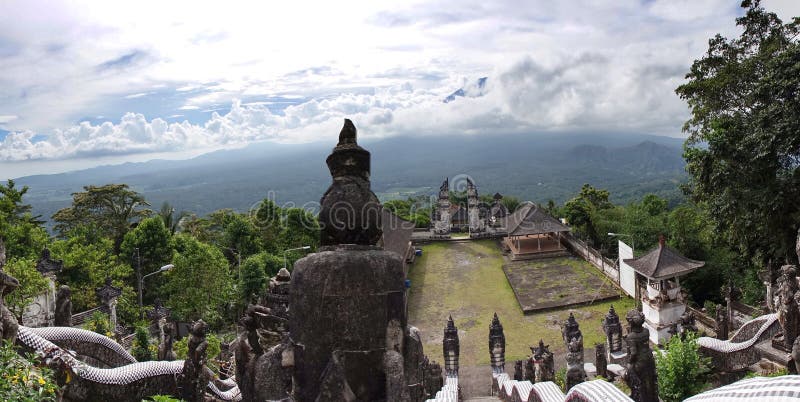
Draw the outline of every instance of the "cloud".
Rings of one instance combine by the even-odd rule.
[[[15,115],[0,115],[0,124],[7,123],[17,119],[19,117]]]

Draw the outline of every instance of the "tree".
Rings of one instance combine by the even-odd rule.
[[[120,259],[129,259],[131,265],[134,272],[138,267],[141,262],[141,275],[144,276],[157,270],[171,261],[173,252],[170,241],[171,235],[169,229],[165,226],[161,217],[156,216],[144,219],[132,230],[125,234],[123,242],[121,246]],[[148,278],[149,289],[158,289],[163,280],[161,276]],[[153,297],[147,297],[147,304],[152,301]],[[147,292],[147,296],[151,296],[153,292]]]
[[[169,203],[165,201],[162,205],[157,215],[162,219],[165,227],[170,231],[170,234],[173,234],[177,232],[180,226],[182,220],[191,214],[187,211],[182,211],[176,215],[175,210]]]
[[[256,302],[258,298],[263,292],[267,283],[267,278],[262,257],[261,259],[259,254],[247,258],[242,264],[240,268],[241,272],[240,277],[239,295],[241,303],[244,305]]]
[[[12,258],[4,268],[8,274],[17,279],[20,284],[19,288],[5,296],[5,304],[16,318],[21,322],[23,313],[26,307],[40,294],[48,290],[48,280],[43,277],[35,268],[36,263],[34,259],[16,258]]]
[[[176,266],[163,274],[167,279],[162,287],[163,293],[167,298],[166,305],[182,320],[196,320],[201,318],[210,323],[218,321],[221,316],[220,307],[226,307],[234,298],[231,276],[227,262],[223,254],[216,248],[211,245],[203,243],[194,238],[184,234],[179,233],[172,237],[175,251],[172,263]]]
[[[611,208],[612,204],[609,201],[609,193],[607,190],[597,189],[588,184],[584,184],[581,189],[579,195],[571,199],[566,202],[562,211],[570,225],[589,238],[592,244],[598,245],[603,241],[592,218],[599,210]]]
[[[137,361],[141,362],[153,360],[153,352],[150,348],[150,338],[147,327],[143,325],[138,325],[135,329],[135,334],[131,352]]]
[[[773,13],[765,11],[758,0],[744,0],[741,5],[747,10],[735,22],[742,30],[740,37],[730,40],[718,34],[709,41],[709,49],[703,57],[695,61],[686,77],[689,82],[677,88],[676,93],[689,104],[691,115],[683,130],[689,134],[683,150],[691,180],[686,189],[694,200],[707,206],[709,217],[724,240],[742,256],[762,264],[770,260],[779,261],[794,260],[793,251],[800,215],[800,97],[800,46],[798,42],[800,18],[785,24]]]
[[[699,352],[699,348],[697,344],[697,335],[689,332],[683,341],[679,335],[671,337],[665,351],[656,354],[656,366],[660,399],[666,402],[678,402],[696,394],[702,390],[706,383],[706,378],[710,371],[710,359],[702,357]]]
[[[320,233],[320,227],[316,217],[308,211],[301,208],[289,208],[284,210],[285,214],[283,229],[281,233],[281,246],[285,249],[306,246],[310,246],[315,250],[319,243]]]
[[[123,293],[118,300],[117,310],[120,317],[124,322],[133,319],[137,314],[136,294],[132,285],[132,269],[129,265],[121,263],[114,254],[112,241],[104,237],[96,237],[97,232],[90,227],[78,227],[67,234],[67,239],[54,241],[51,247],[51,254],[54,258],[63,260],[64,268],[57,276],[59,283],[69,285],[72,291],[73,311],[78,312],[84,311],[98,306],[95,289],[104,285],[106,277],[111,277],[114,286],[122,287]]]
[[[221,245],[225,248],[225,253],[229,256],[229,260],[233,265],[239,259],[245,258],[258,252],[260,248],[258,231],[256,227],[247,215],[237,214],[231,214],[224,226]]]
[[[31,215],[32,207],[28,204],[24,204],[22,199],[28,190],[27,185],[20,189],[16,187],[14,180],[8,180],[6,185],[0,184],[0,238],[4,239],[7,252],[10,257],[25,258],[36,258],[48,242],[49,237],[45,229],[41,227],[42,221]]]
[[[112,239],[115,253],[119,252],[124,236],[128,231],[131,225],[140,219],[148,216],[152,211],[144,207],[149,206],[142,195],[130,189],[127,184],[109,184],[101,186],[84,186],[85,191],[72,194],[73,201],[71,206],[57,211],[51,218],[56,222],[55,229],[63,238],[71,229],[91,223],[105,236]]]

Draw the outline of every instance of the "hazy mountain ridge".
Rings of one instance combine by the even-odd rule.
[[[412,137],[362,141],[365,148],[372,152],[372,189],[383,199],[433,193],[444,178],[464,174],[473,178],[482,194],[498,192],[540,202],[550,199],[562,202],[577,193],[584,182],[609,189],[615,202],[627,203],[650,191],[674,200],[680,197],[676,184],[686,179],[681,154],[682,139],[639,135],[537,135],[448,136]],[[218,151],[181,161],[158,160],[101,167],[61,174],[29,176],[17,179],[18,184],[31,187],[25,201],[32,203],[35,213],[48,217],[71,202],[71,194],[90,184],[125,183],[143,193],[155,208],[166,200],[179,210],[189,210],[202,215],[220,208],[230,208],[245,211],[271,193],[279,204],[293,202],[297,205],[318,201],[331,181],[324,161],[334,144],[315,143],[300,145],[255,144],[242,149]]]

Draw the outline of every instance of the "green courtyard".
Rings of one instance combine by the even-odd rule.
[[[584,337],[587,361],[593,361],[593,345],[604,340],[601,328],[601,320],[613,303],[621,316],[635,305],[633,300],[627,297],[609,301],[583,304],[524,315],[503,271],[504,259],[494,239],[465,242],[441,242],[423,245],[423,254],[408,271],[411,285],[408,304],[409,322],[421,330],[425,351],[434,360],[441,361],[442,330],[448,316],[452,315],[459,330],[461,356],[460,363],[462,368],[489,365],[488,332],[493,313],[497,313],[504,328],[506,339],[506,360],[510,362],[527,357],[530,353],[529,346],[536,344],[540,338],[560,357],[566,349],[561,340],[560,325],[572,311],[580,324]],[[570,267],[580,274],[559,278],[556,273],[547,281],[597,281],[598,270],[578,258],[565,257],[551,260],[554,265]],[[556,365],[560,367],[566,364],[557,358]],[[575,284],[565,283],[565,287],[570,288]]]

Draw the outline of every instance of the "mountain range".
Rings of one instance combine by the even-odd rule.
[[[682,139],[644,135],[598,134],[554,134],[392,137],[378,140],[365,140],[360,143],[372,153],[372,189],[383,200],[435,194],[446,176],[454,180],[468,176],[477,184],[480,193],[493,194],[497,192],[536,202],[546,202],[551,199],[560,203],[577,194],[584,183],[609,190],[615,203],[625,203],[640,199],[645,193],[655,193],[675,203],[682,199],[677,186],[686,179],[681,151]],[[82,190],[82,186],[124,182],[141,192],[156,210],[162,202],[168,201],[178,210],[186,210],[202,215],[221,208],[245,211],[269,195],[280,205],[315,206],[331,180],[324,161],[337,140],[333,136],[329,142],[297,145],[257,143],[241,149],[216,151],[186,160],[172,161],[162,160],[106,166],[59,174],[29,176],[16,179],[17,184],[31,187],[24,200],[33,206],[34,212],[48,219],[55,211],[70,204],[71,193]]]

